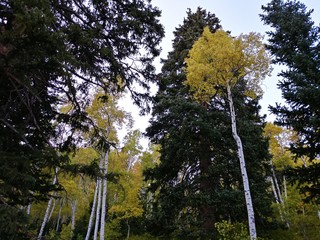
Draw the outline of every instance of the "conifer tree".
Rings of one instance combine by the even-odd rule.
[[[252,33],[248,35],[244,35],[234,38],[222,30],[219,30],[215,33],[211,33],[208,27],[205,27],[203,33],[200,38],[195,42],[186,59],[187,65],[187,77],[186,84],[190,86],[197,101],[207,104],[214,97],[219,97],[226,94],[230,110],[229,112],[231,120],[232,132],[233,137],[237,145],[237,149],[243,181],[248,217],[249,230],[251,239],[256,239],[256,229],[254,213],[248,176],[246,166],[241,135],[238,134],[237,125],[237,119],[233,101],[233,87],[236,86],[241,78],[246,85],[248,98],[254,98],[261,93],[259,84],[268,72],[269,66],[269,60],[259,35]]]
[[[200,37],[206,25],[213,32],[220,28],[219,22],[215,15],[199,8],[195,13],[188,11],[187,16],[182,25],[178,27],[174,33],[173,50],[164,61],[159,83],[159,91],[154,100],[153,116],[151,122],[151,126],[146,130],[153,143],[160,144],[160,163],[146,171],[146,177],[150,185],[149,189],[152,194],[153,205],[147,207],[151,212],[146,214],[150,230],[157,234],[173,234],[183,239],[206,238],[215,238],[214,224],[220,220],[242,221],[246,220],[244,196],[240,170],[238,162],[236,146],[232,136],[228,102],[226,98],[216,98],[211,102],[202,104],[195,101],[188,86],[184,85],[186,78],[186,68],[185,59],[194,42]],[[244,137],[244,150],[248,157],[248,171],[252,174],[254,183],[252,189],[253,200],[258,210],[257,218],[260,225],[263,221],[263,217],[270,214],[270,199],[266,191],[268,185],[265,180],[265,169],[263,165],[268,158],[267,141],[262,137],[263,127],[263,120],[259,115],[258,99],[247,99],[244,82],[240,81],[239,85],[234,90],[234,101],[239,121],[238,125],[239,131]]]
[[[277,115],[276,124],[285,127],[290,128],[298,134],[298,138],[296,142],[292,143],[290,148],[296,157],[307,156],[311,161],[319,157],[320,151],[320,113],[319,109],[320,93],[320,45],[319,43],[320,31],[319,27],[315,25],[311,18],[312,10],[307,10],[307,8],[303,3],[296,1],[273,0],[261,9],[265,12],[261,16],[263,22],[273,28],[267,33],[269,37],[267,46],[274,57],[274,63],[282,64],[286,67],[279,75],[280,79],[278,85],[282,92],[282,96],[286,104],[278,104],[270,107],[271,112]],[[303,167],[299,171],[294,173],[296,179],[300,179],[304,182],[311,184],[305,189],[309,194],[309,200],[314,199],[319,200],[320,195],[319,186],[319,178],[318,173],[320,168],[319,164],[313,164],[307,168]]]
[[[56,156],[57,149],[61,152],[68,151],[77,145],[81,131],[86,131],[95,123],[88,116],[85,110],[90,100],[90,89],[99,87],[109,94],[128,89],[137,104],[144,105],[147,96],[148,83],[155,78],[152,61],[159,53],[158,45],[163,35],[163,29],[158,19],[160,11],[151,5],[149,1],[137,0],[114,1],[42,0],[37,1],[21,0],[5,0],[0,2],[0,151],[1,159],[0,182],[0,197],[1,207],[10,206],[27,205],[33,201],[46,199],[47,194],[53,190],[51,173],[43,169],[68,166],[68,159]],[[131,88],[134,83],[140,84],[145,91],[138,92]],[[67,103],[70,107],[69,111],[63,113],[59,109]],[[103,138],[103,134],[97,132],[96,138]],[[8,214],[12,211],[8,207]]]

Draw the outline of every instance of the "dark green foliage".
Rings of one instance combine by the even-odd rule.
[[[200,36],[205,26],[209,25],[212,31],[220,27],[219,21],[215,16],[199,8],[196,13],[192,13],[189,9],[183,24],[174,32],[175,38],[173,42],[174,51],[170,52],[167,60],[163,61],[163,66],[159,84],[159,91],[155,99],[155,104],[151,126],[148,130],[148,135],[154,143],[161,144],[161,164],[156,168],[147,174],[147,178],[153,181],[151,188],[154,192],[161,191],[156,195],[157,200],[153,210],[153,220],[150,221],[150,228],[155,233],[159,235],[168,234],[179,228],[178,225],[183,226],[184,236],[188,236],[190,229],[199,224],[196,218],[199,217],[199,201],[205,201],[205,199],[200,199],[197,193],[199,189],[199,163],[198,159],[202,158],[204,163],[208,166],[207,150],[209,149],[209,143],[200,140],[205,139],[207,132],[204,128],[211,128],[200,119],[208,120],[206,110],[196,103],[191,100],[187,88],[182,84],[186,77],[183,68],[185,65],[184,60],[196,39]],[[208,177],[203,177],[202,183],[208,184]],[[199,148],[207,149],[199,153]],[[184,220],[176,223],[179,218]],[[206,216],[211,219],[214,216]],[[201,131],[200,135],[195,133]],[[208,167],[203,171],[208,171]]]
[[[58,157],[57,152],[69,151],[81,141],[81,133],[93,128],[96,135],[94,140],[106,143],[104,134],[87,115],[85,109],[91,100],[90,89],[103,88],[106,95],[129,89],[136,103],[142,106],[147,98],[147,94],[134,91],[131,86],[137,82],[147,91],[149,82],[154,80],[154,68],[151,61],[159,54],[158,45],[163,35],[163,29],[157,18],[160,16],[160,11],[142,0],[133,1],[127,0],[121,1],[37,0],[5,0],[0,2],[0,159],[1,163],[0,178],[0,205],[26,205],[33,201],[46,199],[47,193],[53,190],[52,181],[53,168],[57,167],[94,174],[96,166],[94,164],[90,167],[76,166],[64,168],[69,165],[68,157]]]
[[[320,177],[319,179],[320,173],[320,164],[319,162],[317,163],[313,163],[307,166],[295,167],[297,168],[291,169],[291,168],[286,171],[287,176],[288,174],[289,180],[293,183],[294,183],[298,180],[299,183],[298,186],[300,190],[304,195],[305,196],[304,200],[307,202],[314,202],[318,204],[320,204]]]
[[[215,235],[214,223],[224,219],[234,221],[244,221],[247,217],[241,176],[236,147],[231,131],[231,126],[227,100],[221,97],[214,97],[211,103],[201,105],[193,100],[188,88],[182,83],[186,80],[184,60],[196,39],[202,34],[204,27],[208,25],[213,32],[220,27],[218,19],[213,15],[199,8],[194,14],[189,10],[183,24],[176,29],[173,44],[174,49],[163,62],[162,74],[160,74],[159,91],[154,100],[153,117],[151,121],[151,125],[147,130],[148,135],[154,143],[161,145],[160,165],[146,171],[146,178],[150,183],[150,190],[153,194],[153,204],[151,213],[147,214],[150,231],[154,234],[166,236],[173,235],[182,239],[211,238]],[[263,119],[258,115],[259,109],[258,101],[245,97],[244,84],[240,84],[235,90],[234,96],[240,135],[243,139],[244,148],[247,165],[258,222],[262,226],[264,222],[264,217],[270,215],[270,199],[266,191],[268,186],[265,181],[266,170],[263,164],[269,158],[267,140],[262,138],[263,124]]]
[[[28,217],[24,211],[8,205],[7,206],[2,204],[0,206],[0,235],[2,240],[28,239],[32,239],[34,237],[31,233],[27,233],[28,227],[26,223],[28,219]]]
[[[295,131],[298,135],[298,140],[292,144],[290,149],[297,157],[306,156],[312,160],[319,157],[320,149],[320,109],[319,105],[320,99],[320,47],[319,42],[320,32],[319,27],[314,26],[311,16],[312,11],[308,11],[305,5],[297,1],[289,1],[275,0],[263,7],[264,13],[261,17],[263,21],[275,30],[268,32],[269,40],[268,48],[274,56],[274,62],[285,65],[287,68],[278,75],[283,79],[278,83],[279,87],[282,91],[282,95],[286,102],[286,105],[278,104],[270,108],[273,113],[277,115],[276,123],[282,126],[288,127]],[[313,189],[312,195],[319,199],[320,191],[316,183]],[[319,181],[318,179],[319,175],[313,175],[313,183],[309,179],[307,182],[312,184]],[[304,175],[307,172],[303,169],[300,173]],[[313,171],[312,167],[309,171]]]
[[[279,105],[270,108],[277,116],[277,124],[283,126],[290,127],[299,134],[299,141],[290,149],[299,156],[305,155],[313,159],[320,153],[320,114],[319,110],[320,92],[320,71],[319,66],[320,62],[319,47],[318,41],[320,36],[318,27],[314,26],[310,16],[313,11],[307,11],[304,4],[294,1],[285,2],[278,0],[272,2],[263,8],[265,15],[262,15],[262,20],[276,30],[268,32],[269,38],[269,43],[268,48],[274,56],[274,63],[283,64],[289,68],[283,71],[278,75],[283,78],[279,83],[279,87],[288,106]]]

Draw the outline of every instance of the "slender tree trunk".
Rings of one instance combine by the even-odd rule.
[[[126,222],[127,226],[127,235],[126,239],[129,240],[130,236],[130,229],[129,220],[128,218]]]
[[[233,103],[231,92],[230,84],[227,84],[227,92],[229,103],[231,119],[232,129],[232,134],[237,144],[239,161],[240,161],[240,166],[243,182],[245,197],[247,209],[250,239],[253,240],[257,239],[257,236],[255,223],[255,219],[252,201],[250,189],[249,184],[249,179],[248,179],[244,156],[242,142],[237,132],[236,120],[236,116]]]
[[[286,177],[284,174],[283,179],[283,183],[284,195],[287,200],[287,189],[286,185],[287,187],[286,182]]]
[[[51,196],[50,199],[49,199],[47,207],[43,221],[38,235],[38,240],[41,240],[42,238],[43,232],[48,219],[50,210],[52,203],[53,198]]]
[[[276,189],[275,185],[274,180],[272,177],[268,177],[268,178],[271,183],[272,190],[274,195],[280,216],[281,221],[285,222],[283,221],[285,221],[284,218],[282,208],[282,204],[281,206],[280,202]],[[287,226],[288,226],[288,222],[286,221],[287,222]]]
[[[94,234],[94,240],[97,240],[99,225],[100,218],[101,204],[102,186],[102,181],[100,176],[97,178],[98,192],[98,199],[96,213],[95,225]],[[100,161],[99,166],[100,170],[100,174],[104,164],[103,158],[101,158]]]
[[[27,214],[30,215],[31,209],[31,204],[28,204],[27,209]]]
[[[45,226],[48,220],[49,215],[53,199],[53,197],[50,197],[45,214],[37,239],[40,240],[41,240]],[[58,171],[58,167],[55,168],[55,173],[52,184],[56,184]]]
[[[97,200],[98,198],[96,213],[95,225],[94,234],[94,240],[97,240],[98,231],[99,227],[100,216],[101,202],[101,194],[102,188],[101,180],[100,176],[97,180],[98,190],[98,195]]]
[[[89,240],[89,239],[91,232],[93,222],[94,218],[95,208],[96,210],[96,204],[98,192],[98,187],[99,187],[97,183],[96,185],[94,195],[93,203],[91,212],[89,221],[88,226],[87,232],[85,240]]]
[[[53,197],[53,206],[52,207],[48,218],[47,221],[50,221],[51,218],[54,210],[55,209],[56,201]]]
[[[271,159],[271,170],[274,183],[278,198],[280,204],[281,203],[283,206],[284,201],[282,197],[282,196],[278,182],[275,172],[272,161]]]
[[[56,228],[56,232],[58,232],[59,228],[61,215],[63,203],[63,201],[64,200],[60,199],[60,205],[58,214]]]
[[[100,240],[104,240],[105,226],[106,207],[106,203],[107,187],[107,178],[106,178],[108,171],[108,165],[109,161],[108,157],[109,153],[108,149],[105,153],[104,158],[104,162],[103,171],[104,175],[103,182],[103,187],[102,204],[101,216],[100,233]]]
[[[76,210],[77,200],[75,199],[73,200],[72,201],[71,207],[72,211],[71,224],[71,238],[72,238],[75,227],[75,222]]]
[[[281,220],[286,222],[286,225],[289,229],[290,225],[290,224],[287,218],[287,214],[285,206],[283,197],[282,196],[278,182],[273,165],[272,160],[270,160],[271,164],[271,169],[273,182],[275,189],[278,201],[277,203],[279,204],[279,211]]]
[[[272,177],[268,177],[268,181],[269,180],[271,184],[272,190],[273,193],[277,204],[279,204],[279,201],[278,196],[276,191],[274,182]]]

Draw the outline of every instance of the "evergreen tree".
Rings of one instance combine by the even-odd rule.
[[[320,30],[311,19],[312,10],[308,11],[305,5],[297,1],[290,1],[274,0],[262,8],[264,13],[261,17],[265,24],[270,25],[274,30],[267,33],[269,37],[269,42],[268,47],[274,57],[274,63],[283,64],[287,68],[278,75],[282,78],[278,85],[282,92],[282,95],[286,103],[285,105],[280,104],[270,107],[272,113],[277,114],[276,124],[292,129],[298,134],[298,138],[296,142],[292,143],[290,149],[297,157],[306,156],[311,160],[319,157],[320,149],[320,113],[319,109],[320,93],[320,47],[319,42]],[[310,199],[314,198],[319,200],[320,192],[318,174],[320,168],[319,164],[313,164],[307,168],[303,168],[296,173],[296,177],[310,184],[306,190],[310,193]]]
[[[215,234],[214,223],[224,219],[234,221],[245,221],[246,217],[245,204],[240,170],[238,160],[236,146],[231,133],[231,124],[228,112],[228,102],[226,98],[214,98],[212,102],[201,104],[194,101],[188,87],[183,84],[186,79],[185,66],[185,59],[194,42],[201,36],[204,27],[208,26],[213,33],[220,28],[219,21],[214,15],[199,8],[195,13],[188,11],[187,16],[182,25],[178,27],[174,33],[173,50],[163,62],[162,71],[160,75],[159,90],[154,99],[154,107],[151,125],[146,132],[153,142],[160,145],[160,163],[153,168],[146,171],[146,178],[150,184],[149,189],[152,193],[154,205],[150,207],[151,215],[147,214],[150,228],[154,234],[162,235],[171,234],[182,236],[183,239],[210,238]],[[243,136],[244,151],[248,158],[248,171],[252,178],[252,190],[253,200],[257,207],[257,221],[261,225],[264,216],[268,214],[270,201],[269,196],[266,192],[265,170],[263,163],[268,159],[267,142],[262,136],[263,121],[259,115],[258,99],[251,100],[246,97],[244,84],[239,84],[234,91],[234,100],[239,122],[239,131]]]
[[[68,163],[67,158],[58,157],[55,152],[69,150],[81,139],[79,132],[88,130],[93,123],[84,110],[90,101],[90,89],[97,87],[103,88],[105,92],[111,94],[128,88],[137,104],[143,105],[147,92],[138,92],[132,89],[132,84],[137,83],[148,89],[148,82],[154,80],[154,68],[151,61],[159,54],[158,45],[163,35],[163,29],[157,18],[161,12],[147,1],[137,0],[114,1],[42,0],[5,0],[0,2],[0,153],[1,159],[0,182],[0,207],[21,205],[26,206],[32,201],[41,200],[52,190],[52,170],[57,166],[62,167]],[[63,112],[59,110],[65,103],[71,107]],[[103,134],[99,134],[99,128],[95,126],[97,138],[103,138]],[[8,207],[8,215],[12,211]]]
[[[248,216],[248,220],[250,235],[250,239],[256,239],[257,235],[252,200],[244,154],[242,141],[237,129],[237,119],[233,101],[233,87],[236,86],[240,79],[246,84],[247,91],[249,99],[261,94],[260,82],[269,73],[269,58],[261,41],[261,37],[257,34],[241,35],[238,37],[233,37],[228,33],[222,30],[212,33],[206,26],[201,37],[195,42],[186,59],[187,65],[187,79],[185,83],[191,87],[195,99],[201,103],[209,103],[213,97],[219,97],[222,95],[227,95],[227,101],[229,105],[232,130],[232,134],[237,145],[237,149],[244,188]]]

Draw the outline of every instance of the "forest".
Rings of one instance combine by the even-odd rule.
[[[214,13],[200,7],[195,10],[188,9],[173,33],[172,49],[161,62],[161,72],[156,71],[155,60],[160,55],[165,32],[160,9],[149,0],[0,0],[0,240],[219,240],[320,240],[320,27],[311,18],[313,10],[298,0],[271,0],[261,7],[260,21],[271,29],[266,32],[234,35],[222,26],[220,19]],[[261,114],[262,82],[269,76],[274,66],[282,66],[281,72],[275,77],[284,102],[269,106],[269,112],[275,116],[275,122],[267,122],[265,115]],[[151,114],[145,133],[133,127],[135,119],[129,108],[118,103],[126,96],[139,108],[141,115]],[[143,137],[149,139],[148,147],[142,144]],[[156,85],[157,93],[152,95],[150,89]]]

